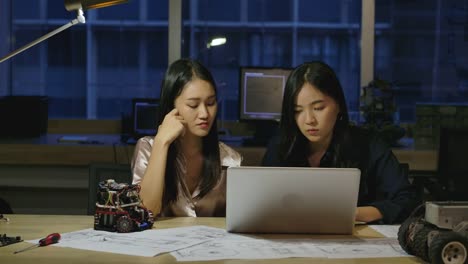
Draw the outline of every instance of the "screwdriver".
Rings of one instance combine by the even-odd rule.
[[[14,252],[14,254],[16,254],[33,248],[38,247],[46,246],[52,244],[57,243],[60,239],[61,237],[59,233],[54,233],[50,234],[44,238],[40,239],[38,244],[33,245],[28,247]]]

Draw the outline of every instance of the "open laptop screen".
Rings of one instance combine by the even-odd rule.
[[[360,180],[360,170],[355,168],[310,168],[276,167],[229,167],[227,171],[226,196],[226,228],[228,232],[255,233],[305,233],[328,234],[349,234],[353,232]]]

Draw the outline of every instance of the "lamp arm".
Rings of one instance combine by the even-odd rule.
[[[74,19],[68,23],[54,30],[24,46],[12,52],[5,56],[0,59],[0,63],[1,63],[14,56],[35,45],[51,37],[76,24],[81,23],[86,23],[83,11],[84,10],[80,9],[76,11],[78,12],[77,18]]]

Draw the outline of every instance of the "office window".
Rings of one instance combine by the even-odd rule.
[[[57,4],[57,1],[52,0],[48,0],[45,8],[47,9],[47,19],[57,19],[61,20],[66,19],[74,19],[76,16],[75,12],[69,12],[65,9],[63,5],[59,4]],[[42,1],[33,1],[38,4]],[[32,1],[28,1],[28,5],[30,2]],[[35,10],[39,10],[39,6],[38,8]],[[24,17],[27,19],[30,17]],[[20,5],[23,6],[25,5]]]
[[[229,1],[205,0],[197,1],[198,6],[192,6],[192,8],[197,8],[198,14],[198,18],[202,21],[239,21],[240,17],[240,5],[241,1]]]
[[[386,1],[376,1],[376,18],[385,16],[387,27],[380,28],[376,24],[375,69],[375,76],[393,82],[396,88],[396,98],[399,109],[400,121],[415,122],[415,104],[419,102],[442,103],[466,103],[468,95],[468,2],[451,0],[446,1],[436,0],[397,1],[388,0]]]
[[[117,5],[108,7],[105,9],[100,9],[96,10],[98,14],[97,15],[99,20],[108,20],[127,21],[138,20],[141,15],[139,11],[141,3],[145,2],[147,1],[131,1],[124,5]]]
[[[358,111],[360,54],[359,43],[360,36],[361,0],[331,0],[326,2],[315,0],[244,0],[234,1],[200,0],[195,1],[183,0],[182,11],[184,22],[182,49],[182,57],[191,57],[201,60],[213,73],[218,85],[222,110],[220,117],[229,120],[238,120],[239,66],[274,67],[294,67],[309,60],[323,60],[335,69],[342,83],[352,118],[356,118]],[[158,97],[162,77],[167,67],[167,38],[168,0],[133,0],[126,4],[95,10],[86,11],[87,24],[75,26],[34,47],[12,59],[12,94],[39,95],[50,95],[50,118],[117,118],[130,111],[130,99],[134,97]],[[26,10],[19,8],[25,0],[11,1],[13,22],[12,21],[13,50],[68,22],[77,15],[66,11],[62,3],[46,0],[33,2],[35,8]],[[386,74],[394,75],[394,66],[387,61],[393,56],[394,46],[384,27],[380,27],[381,32],[377,39],[376,56],[388,59],[376,61],[376,66]],[[391,0],[382,0],[376,8],[385,14],[376,16],[377,26],[391,23],[394,5]],[[225,35],[229,41],[224,45],[207,49],[206,44],[213,36]]]
[[[48,27],[40,27],[34,26],[36,27],[17,26],[15,29],[15,35],[11,42],[18,48],[23,46],[30,42],[30,39],[33,40],[38,38],[47,32]],[[41,56],[41,51],[44,47],[40,45],[38,49],[32,49],[28,50],[27,56],[20,54],[15,57],[15,64],[13,64],[13,67],[18,66],[26,66],[36,64],[39,62],[40,54]],[[18,80],[17,78],[12,80]]]
[[[282,21],[291,21],[293,16],[293,9],[292,0],[249,0],[248,3],[248,21],[256,21],[260,22],[265,21],[273,21],[277,22]]]
[[[183,13],[184,21],[184,38],[182,50],[184,57],[197,58],[211,70],[217,82],[220,95],[220,117],[229,120],[239,120],[238,100],[239,96],[239,70],[241,66],[269,67],[291,68],[309,60],[322,60],[330,64],[336,71],[344,87],[349,107],[353,118],[358,117],[359,75],[359,44],[361,2],[334,0],[330,1],[290,0],[270,0],[228,1],[206,0],[192,1],[184,0],[184,6],[190,6],[190,10]],[[213,36],[224,35],[227,39],[227,44],[207,49],[206,44]]]
[[[29,7],[27,8],[13,8],[12,11],[12,16],[17,19],[40,19],[41,17],[41,12],[39,12],[40,8],[41,1],[19,0],[15,0],[11,2],[14,2],[15,6]]]
[[[249,47],[247,64],[251,66],[264,66],[268,65],[270,67],[289,67],[292,63],[292,34],[283,30],[275,30],[273,29],[266,32],[253,32],[248,34],[248,43]]]
[[[61,38],[52,38],[48,39],[47,46],[47,60],[48,66],[59,67],[63,66],[76,67],[86,67],[86,29],[82,27],[73,27],[68,30],[63,32]],[[67,49],[62,47],[73,47],[73,49]],[[54,30],[51,27],[50,30]]]
[[[49,95],[49,118],[63,118],[118,119],[124,114],[131,114],[131,99],[135,97],[149,97],[154,98],[159,96],[159,88],[163,74],[167,66],[167,42],[168,0],[134,0],[125,4],[94,10],[85,11],[86,25],[78,24],[10,59],[12,79],[11,95]],[[76,17],[76,12],[67,12],[62,2],[48,0],[36,1],[13,0],[11,4],[12,28],[12,51],[65,24]]]
[[[147,4],[147,16],[148,20],[159,21],[167,21],[168,19],[168,7],[169,9],[168,1],[148,1]]]
[[[299,16],[299,20],[303,22],[324,23],[337,23],[348,22],[359,23],[361,16],[361,1],[355,0],[335,0],[319,1],[299,0],[300,7],[298,11]]]
[[[106,29],[99,29],[95,32],[97,44],[97,64],[98,68],[135,68],[138,66],[139,56],[140,32],[136,30],[125,30],[123,29],[110,31]],[[115,56],[116,51],[117,52],[122,55],[119,56]]]
[[[167,29],[166,31],[150,32],[145,33],[147,39],[148,55],[147,65],[151,68],[151,71],[161,71],[165,72],[167,65],[168,37]],[[147,77],[151,77],[155,75],[151,75]]]

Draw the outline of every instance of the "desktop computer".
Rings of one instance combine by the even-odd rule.
[[[132,144],[136,143],[138,139],[144,136],[152,136],[156,135],[159,116],[159,99],[151,98],[132,98],[132,114],[130,119],[129,117],[129,122],[131,125],[130,132],[131,136],[126,141],[126,143]]]
[[[255,128],[254,137],[244,140],[243,145],[254,146],[265,146],[273,135],[277,133],[279,128],[278,124],[281,117],[282,101],[285,86],[292,69],[282,68],[252,67],[240,67],[239,106],[240,106],[239,117],[241,121],[252,124]]]

